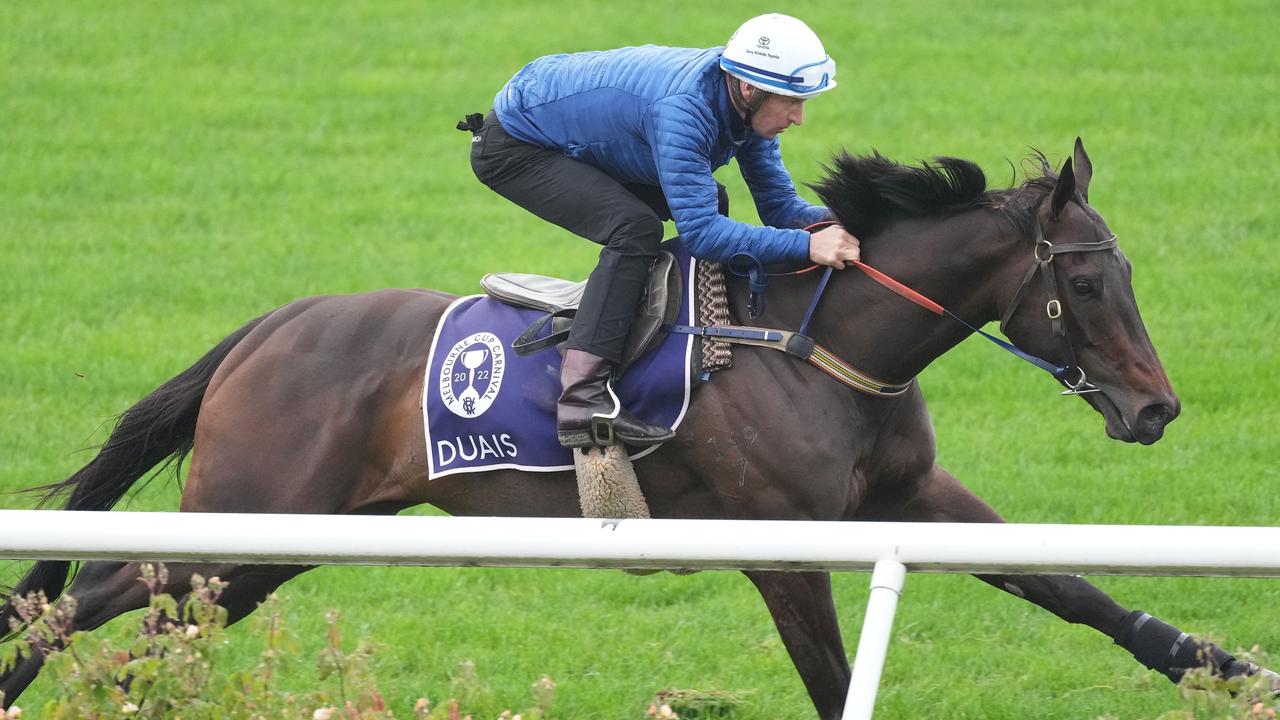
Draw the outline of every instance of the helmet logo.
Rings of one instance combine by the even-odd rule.
[[[747,45],[740,51],[746,54],[773,60],[777,60],[781,57],[770,49],[771,41],[770,36],[762,35],[757,38],[755,47]]]

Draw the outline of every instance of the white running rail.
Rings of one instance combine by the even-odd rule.
[[[773,570],[873,571],[871,591],[844,715],[845,720],[870,718],[905,572],[970,572],[1280,577],[1280,528],[989,524],[574,519],[40,511],[0,510],[0,557],[14,559],[189,561],[271,564],[309,564]]]

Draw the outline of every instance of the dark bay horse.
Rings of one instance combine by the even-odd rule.
[[[152,467],[194,451],[181,503],[183,512],[392,513],[426,502],[454,515],[577,517],[576,484],[568,473],[487,472],[480,493],[465,474],[428,482],[420,397],[432,331],[453,296],[433,291],[390,290],[367,294],[300,299],[250,322],[123,414],[96,458],[65,481],[42,488],[74,510],[108,510]],[[1020,348],[1058,364],[1077,364],[1099,391],[1081,396],[1104,417],[1107,435],[1126,442],[1155,443],[1180,407],[1139,317],[1126,260],[1103,219],[1087,202],[1092,167],[1080,143],[1059,174],[1048,169],[1015,188],[988,191],[982,171],[967,161],[943,158],[916,168],[881,159],[839,156],[816,190],[846,228],[861,238],[865,261],[927,295],[975,326],[1005,317],[1005,332]],[[873,397],[842,387],[814,367],[768,349],[737,348],[733,366],[697,391],[677,438],[635,466],[654,517],[999,522],[999,515],[935,462],[934,431],[918,384],[895,398]],[[924,311],[852,270],[836,274],[814,318],[810,335],[862,371],[890,383],[905,383],[972,332],[960,324]],[[1177,679],[1183,667],[1209,661],[1224,676],[1258,671],[1144,614],[1122,607],[1082,578],[1050,575],[985,576],[980,579],[1072,622],[1089,625],[1133,653],[1138,660]],[[821,718],[840,717],[850,677],[827,573],[747,572],[764,600]],[[68,583],[69,562],[38,562],[14,591],[76,596],[78,629],[88,630],[148,602],[136,565],[90,561]],[[246,616],[269,593],[306,566],[171,566],[172,593],[182,594],[193,571],[231,581],[223,599],[232,622]],[[756,322],[745,317],[746,283],[729,283],[734,322],[795,329],[817,282],[810,274],[772,281],[768,313]],[[35,678],[43,659],[26,659],[0,680],[8,704]],[[1104,248],[1055,256],[1045,277],[1028,273],[1047,244]],[[1051,285],[1063,333],[1055,335],[1053,315]]]

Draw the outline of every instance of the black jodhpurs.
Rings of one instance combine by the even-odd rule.
[[[472,139],[471,164],[478,179],[499,194],[542,218],[603,246],[596,269],[591,273],[566,346],[583,351],[620,363],[632,322],[651,266],[663,237],[663,221],[672,218],[662,189],[651,185],[623,184],[593,166],[557,152],[510,137],[490,111]],[[727,215],[727,193],[718,183],[720,212]]]

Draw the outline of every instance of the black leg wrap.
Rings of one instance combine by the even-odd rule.
[[[1162,673],[1173,682],[1179,682],[1186,670],[1195,667],[1210,666],[1215,673],[1228,677],[1249,672],[1247,665],[1236,661],[1234,657],[1224,652],[1211,643],[1204,643],[1172,626],[1144,612],[1134,610],[1123,620],[1114,642],[1129,651],[1144,666]]]

